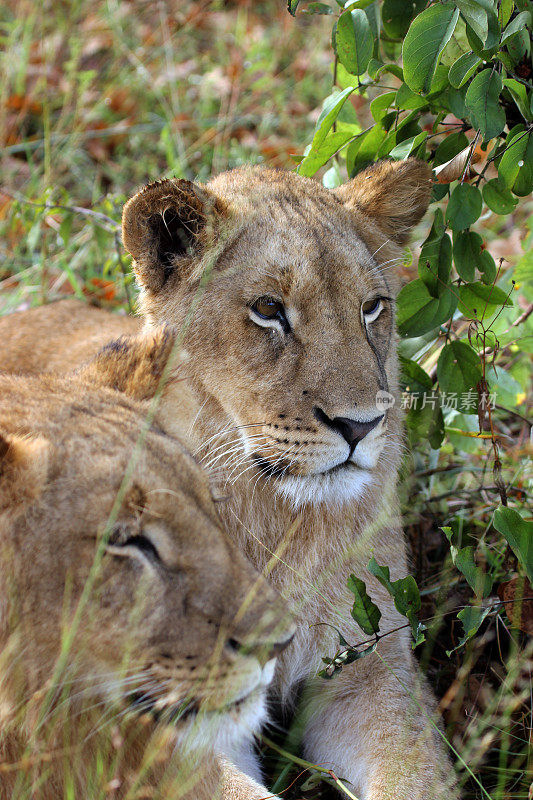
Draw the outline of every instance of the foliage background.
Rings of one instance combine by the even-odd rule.
[[[144,182],[163,175],[199,179],[247,161],[300,169],[334,185],[381,155],[400,159],[411,153],[439,167],[458,156],[439,178],[432,209],[413,239],[426,248],[413,247],[398,270],[436,301],[470,282],[485,286],[483,329],[465,300],[456,314],[428,323],[427,307],[417,328],[411,321],[420,299],[399,304],[405,379],[411,398],[427,393],[474,391],[476,407],[410,409],[407,418],[409,445],[402,487],[406,525],[421,602],[416,619],[426,621],[426,642],[416,651],[440,701],[448,739],[461,757],[457,765],[466,798],[531,799],[531,685],[533,604],[509,602],[513,591],[529,590],[522,577],[533,567],[493,518],[501,502],[530,520],[530,430],[528,420],[532,334],[531,189],[514,195],[508,183],[492,183],[493,196],[459,189],[455,212],[447,197],[459,186],[476,188],[498,179],[500,147],[531,127],[531,45],[525,17],[500,47],[501,31],[532,6],[527,2],[457,2],[462,13],[432,79],[414,92],[399,69],[411,8],[403,2],[352,2],[346,12],[337,2],[292,4],[293,19],[282,2],[108,0],[34,3],[8,1],[0,12],[2,82],[0,88],[0,314],[73,294],[123,313],[135,304],[135,288],[117,231],[123,201]],[[283,797],[325,797],[329,791],[324,775],[278,752],[290,747],[281,734],[272,748],[264,744],[271,780],[279,792],[305,770]],[[463,106],[474,76],[486,70],[520,83],[503,88],[491,111],[506,117],[499,131],[480,131],[480,118]],[[464,21],[480,8],[486,10],[486,41],[475,42]],[[497,402],[490,418],[477,408],[481,372]],[[465,645],[456,649],[464,632],[458,614],[464,609],[482,623]],[[450,85],[450,68],[465,54],[456,82],[474,65],[462,88]],[[326,117],[348,86],[354,86],[335,120]],[[380,41],[376,38],[375,10],[381,10]],[[412,3],[412,16],[424,11],[428,3]],[[337,58],[331,44],[331,28],[335,22]],[[421,73],[412,69],[411,87]],[[473,261],[482,269],[470,274]]]

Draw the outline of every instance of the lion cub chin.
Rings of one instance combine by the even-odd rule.
[[[171,358],[174,340],[168,329],[135,339],[115,341],[77,374],[63,378],[0,376],[0,799],[31,796],[37,787],[40,800],[54,800],[73,790],[76,797],[112,794],[121,798],[135,789],[137,796],[213,798],[225,764],[214,755],[241,753],[265,718],[265,690],[273,675],[276,658],[293,634],[293,625],[283,602],[222,532],[205,474],[181,443],[151,423],[151,400]]]

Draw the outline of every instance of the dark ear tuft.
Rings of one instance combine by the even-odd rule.
[[[431,194],[431,171],[425,162],[415,159],[408,159],[400,162],[381,161],[364,170],[347,183],[334,190],[341,201],[348,207],[373,220],[390,239],[398,244],[404,244],[407,240],[411,228],[419,222],[427,209]]]
[[[193,216],[189,219],[179,216],[174,208],[167,208],[160,213],[152,215],[147,220],[151,234],[157,242],[157,257],[165,272],[165,280],[169,277],[174,267],[176,256],[184,256],[194,245],[205,219],[204,215]]]
[[[133,399],[140,400],[150,399],[154,397],[166,368],[173,354],[175,345],[175,333],[168,325],[137,336],[123,337],[108,343],[98,352],[94,359],[78,370],[78,375],[92,385],[105,386],[124,393]],[[174,376],[169,374],[169,381]]]
[[[0,432],[0,462],[6,457],[8,449],[9,449],[9,442],[5,436]]]
[[[209,234],[215,232],[217,217],[223,212],[222,203],[204,188],[186,180],[162,180],[148,185],[127,202],[123,210],[122,225],[123,243],[134,259],[134,268],[141,283],[151,291],[158,292],[176,270],[184,270],[194,257],[199,255],[208,244]]]

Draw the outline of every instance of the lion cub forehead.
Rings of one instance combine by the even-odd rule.
[[[335,263],[350,266],[371,264],[370,255],[354,215],[337,197],[334,193],[317,182],[291,172],[254,166],[246,166],[229,171],[214,178],[208,184],[209,189],[224,199],[240,229],[238,238],[242,244],[264,251],[264,256],[281,268],[289,268],[291,264],[321,262],[329,253]]]
[[[285,297],[295,292],[313,293],[317,291],[335,292],[337,288],[348,289],[367,289],[379,280],[374,263],[364,242],[352,231],[339,235],[334,231],[314,225],[291,224],[290,219],[277,225],[274,232],[271,221],[253,216],[241,229],[238,235],[219,259],[218,268],[225,274],[233,276],[237,268],[241,288],[245,291],[271,292],[279,291]]]
[[[330,207],[343,208],[341,204],[333,193],[314,180],[300,176],[293,172],[280,169],[274,169],[256,165],[246,165],[223,173],[211,179],[207,185],[210,190],[230,203],[246,199],[252,202],[257,206],[268,200],[276,199],[286,203],[305,199],[318,201],[322,206],[325,202]]]

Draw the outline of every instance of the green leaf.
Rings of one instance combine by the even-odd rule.
[[[327,664],[326,669],[319,671],[317,676],[327,679],[333,678],[335,674],[341,671],[343,667],[356,661],[374,652],[378,644],[376,640],[371,645],[359,650],[349,647],[336,655],[333,659],[327,658],[322,658],[323,663]],[[299,788],[303,789],[303,785]]]
[[[476,0],[455,0],[456,5],[460,8],[462,18],[468,23],[472,29],[484,44],[488,34],[488,17],[486,8],[483,7],[483,3]]]
[[[392,91],[393,92],[386,92],[375,97],[371,102],[369,108],[373,118],[377,123],[381,120],[388,108],[395,102],[396,92]]]
[[[439,447],[444,436],[444,423],[438,393],[434,391],[432,379],[415,361],[400,357],[402,369],[402,385],[411,397],[409,411],[407,417],[407,424],[409,431],[413,433],[418,441],[422,438],[428,439],[435,450]],[[429,402],[425,402],[426,398],[436,398]]]
[[[362,10],[358,9],[353,11],[343,12],[338,21],[335,36],[335,47],[339,60],[349,73],[359,76],[365,72],[372,55],[373,45],[373,38],[367,16]]]
[[[295,16],[296,11],[299,4],[300,0],[288,0],[287,5],[287,9],[292,16]]]
[[[427,440],[433,449],[438,449],[442,443],[444,436],[444,422],[439,393],[435,390],[431,390],[421,396],[409,401],[412,405],[408,412],[406,421],[408,432],[412,441],[418,443],[422,440]]]
[[[440,208],[435,211],[434,221],[429,234],[422,247],[418,264],[419,277],[423,280],[432,296],[437,298],[445,292],[449,281],[452,263],[452,246],[450,238],[444,231],[444,225]]]
[[[503,84],[509,91],[521,114],[527,122],[531,121],[533,117],[531,110],[526,88],[523,84],[516,80],[507,78],[503,80]]]
[[[386,132],[380,124],[376,124],[368,131],[366,131],[354,140],[347,149],[346,156],[346,162],[348,174],[353,177],[356,173],[375,160],[376,153],[380,145],[386,137]]]
[[[453,253],[454,263],[458,274],[466,283],[474,281],[476,268],[482,273],[484,283],[492,283],[496,275],[496,266],[494,260],[487,249],[483,249],[483,241],[481,236],[474,232],[459,232],[454,234],[453,241]]]
[[[464,119],[466,115],[465,99],[467,90],[467,86],[466,84],[459,89],[455,89],[452,87],[448,88],[441,98],[441,104],[457,117],[459,119]]]
[[[498,174],[500,178],[507,187],[511,189],[516,181],[520,169],[523,164],[530,137],[530,134],[519,131],[511,137],[507,137],[505,151],[502,156],[498,166]]]
[[[529,30],[522,29],[506,41],[505,46],[512,61],[515,66],[529,56],[531,51],[531,36]]]
[[[110,236],[111,236],[110,232],[97,223],[93,227],[93,237],[96,242],[102,253],[106,253],[108,249],[109,245]]]
[[[395,104],[398,109],[406,110],[419,109],[428,105],[428,100],[413,92],[411,90],[406,83],[402,83],[396,94]]]
[[[412,19],[423,9],[426,4],[425,0],[416,0],[406,3],[405,0],[384,0],[381,11],[381,16],[384,30],[387,35],[394,39],[402,39],[407,32]]]
[[[398,65],[393,63],[388,63],[384,64],[381,62],[376,62],[375,59],[371,59],[371,63],[375,61],[375,69],[374,74],[371,74],[372,79],[376,81],[380,78],[383,73],[389,73],[393,75],[400,80],[403,81],[403,72],[402,68]],[[370,63],[369,66],[370,69]]]
[[[518,202],[511,192],[506,186],[500,178],[494,178],[485,183],[482,190],[483,200],[490,210],[499,215],[506,215],[512,213]]]
[[[431,85],[441,54],[454,32],[459,14],[459,10],[451,3],[447,2],[431,6],[415,17],[404,40],[402,52],[403,56],[404,80],[413,92],[428,94],[431,89]]]
[[[363,9],[371,5],[374,0],[350,0],[350,2],[347,2],[344,7],[349,10],[358,9]]]
[[[406,616],[408,611],[419,612],[421,605],[420,594],[415,580],[413,576],[409,575],[391,582],[390,577],[390,567],[379,565],[375,558],[372,557],[367,567],[370,573],[376,577],[383,586],[389,593],[394,600],[395,606],[401,615]]]
[[[376,577],[392,596],[392,585],[390,579],[390,568],[387,566],[380,566],[373,555],[368,565],[369,572]]]
[[[476,70],[482,60],[475,54],[471,52],[469,53],[465,53],[450,67],[448,75],[449,81],[452,86],[456,88],[460,88],[466,83]]]
[[[484,141],[494,138],[502,132],[506,123],[505,112],[499,104],[499,97],[502,90],[502,80],[498,72],[488,68],[475,75],[466,93],[465,102],[467,111],[474,127],[480,130],[482,137]]]
[[[499,24],[503,27],[507,24],[512,14],[514,7],[514,0],[501,0],[498,10],[498,18]]]
[[[474,557],[474,548],[470,546],[458,549],[452,545],[450,549],[453,562],[459,571],[463,574],[471,588],[479,598],[487,597],[491,592],[493,584],[493,580],[490,575],[484,573],[482,569],[476,565]]]
[[[500,506],[496,511],[494,515],[494,526],[505,538],[524,569],[529,580],[533,584],[533,522],[529,521],[523,519],[518,512],[510,508]]]
[[[432,407],[430,417],[427,434],[427,438],[432,449],[437,450],[439,449],[444,439],[445,430],[444,429],[444,422],[442,409],[440,405],[436,405],[434,409]]]
[[[389,127],[388,135],[380,145],[377,155],[381,158],[389,154],[390,152],[397,144],[406,139],[411,135],[416,135],[421,132],[420,127],[417,121],[419,117],[419,113],[413,109],[408,115],[398,122],[397,117],[398,112],[390,112],[390,114],[382,118],[381,123],[383,127]]]
[[[337,188],[339,186],[343,183],[343,177],[340,172],[340,170],[337,163],[335,161],[332,166],[325,172],[322,178],[322,182],[325,187],[331,189]]]
[[[391,150],[389,156],[397,160],[404,160],[426,140],[428,135],[426,131],[422,131],[422,132],[413,137],[411,137],[403,141]]]
[[[458,309],[468,318],[472,318],[476,317],[479,319],[483,316],[489,316],[502,306],[510,306],[513,304],[504,291],[496,286],[488,286],[480,282],[475,282],[462,285],[458,287],[459,300]]]
[[[466,282],[474,281],[475,277],[476,255],[481,252],[482,239],[479,234],[468,232],[460,232],[453,235],[453,256],[454,262],[458,275]]]
[[[433,385],[431,377],[425,371],[416,361],[400,356],[400,360],[402,373],[402,384],[409,393],[416,396],[423,395],[427,390],[431,391]]]
[[[378,607],[372,601],[366,591],[366,585],[363,581],[352,574],[349,578],[347,583],[348,589],[355,595],[355,600],[350,614],[366,635],[373,635],[379,631],[379,622],[381,618],[381,613]]]
[[[455,393],[459,396],[468,392],[476,387],[482,376],[479,355],[467,344],[460,341],[453,341],[444,346],[439,356],[437,367],[437,374],[440,390],[445,393]]]
[[[501,35],[500,43],[502,44],[509,38],[523,29],[531,26],[531,15],[529,11],[522,11],[510,22]]]
[[[389,593],[394,600],[394,604],[399,613],[406,617],[410,623],[414,640],[414,647],[423,642],[425,637],[423,633],[427,628],[418,621],[416,615],[421,607],[420,593],[414,577],[410,575],[391,582],[389,567],[379,565],[373,556],[368,565],[369,572],[374,575]]]
[[[446,652],[448,656],[465,644],[470,639],[476,634],[485,618],[492,611],[492,605],[485,608],[478,606],[469,606],[458,613],[457,618],[462,622],[464,633],[456,647]]]
[[[468,42],[473,51],[485,61],[489,61],[498,48],[501,32],[496,12],[492,6],[492,3],[488,2],[484,4],[488,22],[488,32],[486,38],[482,39],[478,36],[474,29],[467,22],[466,27],[466,34]]]
[[[415,580],[412,574],[391,583],[392,588],[392,594],[396,608],[402,614],[406,616],[410,613],[416,613],[420,610],[421,606],[420,594]]]
[[[310,2],[302,12],[313,15],[329,15],[333,14],[333,9],[325,3],[319,2]]]
[[[519,396],[523,397],[524,387],[509,373],[502,369],[498,369],[496,379],[491,376],[491,393],[496,395],[500,404],[511,408],[517,408]]]
[[[304,176],[311,176],[333,156],[339,150],[357,135],[357,127],[353,131],[345,130],[333,132],[329,133],[321,144],[316,147],[312,144],[307,155],[303,158],[298,167],[298,173]]]
[[[456,155],[463,150],[469,145],[469,141],[463,132],[456,132],[446,136],[438,146],[435,152],[433,163],[434,167],[441,165],[451,160]]]
[[[426,285],[421,279],[415,279],[402,288],[397,299],[397,319],[398,329],[401,335],[419,336],[432,330],[446,321],[452,316],[457,305],[457,298],[449,286],[437,299],[430,294]]]
[[[521,197],[525,197],[533,191],[533,135],[530,133],[523,136],[519,139],[520,133],[513,137],[513,142],[509,149],[505,151],[498,166],[498,174],[502,179],[508,188],[512,189],[513,193]]]
[[[448,225],[455,231],[463,230],[469,227],[479,218],[482,208],[482,198],[481,193],[477,187],[465,183],[457,185],[453,190],[449,200],[446,212],[446,220]]]
[[[310,146],[308,155],[299,164],[298,172],[308,156],[320,149],[339,114],[348,96],[353,92],[355,87],[349,86],[341,92],[336,92],[331,95],[325,100],[322,111],[319,117],[313,138]]]
[[[529,133],[527,145],[523,160],[519,164],[519,169],[517,177],[514,182],[512,189],[513,193],[521,197],[525,197],[533,192],[533,133]],[[532,109],[533,107],[533,93],[532,95]],[[529,126],[533,131],[533,126]]]
[[[439,62],[436,69],[427,98],[428,100],[435,101],[436,97],[441,95],[446,88],[449,87],[449,82],[448,78],[449,66]]]
[[[427,630],[427,626],[423,623],[419,621],[417,617],[412,611],[408,611],[406,616],[411,626],[411,630],[413,638],[412,649],[414,649],[424,642],[425,642],[425,631]]]

